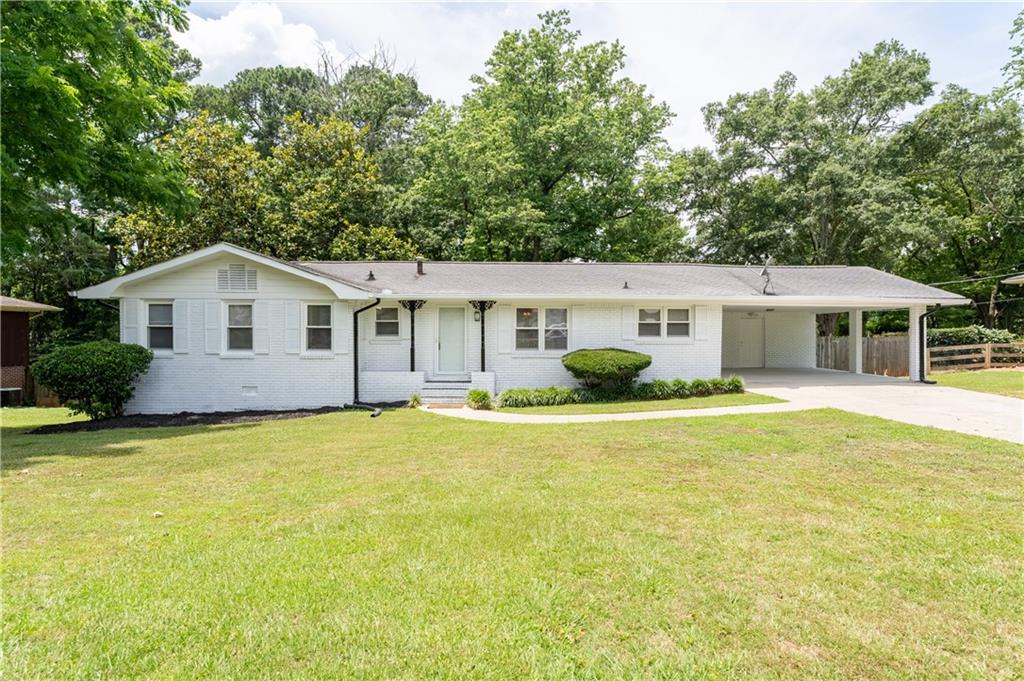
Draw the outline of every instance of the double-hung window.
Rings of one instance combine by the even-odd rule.
[[[538,350],[545,351],[566,350],[568,345],[568,312],[566,308],[516,308],[515,319],[515,350]]]
[[[637,322],[637,333],[639,338],[689,338],[691,334],[690,308],[639,308]]]
[[[385,338],[399,338],[399,312],[397,307],[376,307],[375,328],[375,336]]]
[[[153,350],[173,350],[173,305],[169,303],[148,303],[147,308],[147,327],[148,347]]]
[[[227,350],[232,351],[253,351],[253,304],[227,304]]]
[[[307,314],[306,327],[306,350],[321,350],[328,351],[332,349],[332,333],[331,304],[311,304],[306,307]]]

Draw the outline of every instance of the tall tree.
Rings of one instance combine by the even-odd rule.
[[[151,145],[155,131],[162,131],[187,101],[187,85],[176,76],[174,61],[180,65],[185,54],[166,40],[168,25],[183,31],[187,24],[182,0],[111,0],[107,2],[4,2],[0,42],[0,89],[2,164],[0,199],[3,209],[3,248],[7,256],[26,247],[33,231],[44,231],[52,224],[66,224],[68,213],[117,209],[129,203],[150,203],[173,209],[185,199],[181,177],[170,160]],[[53,202],[54,195],[71,196],[70,202]]]
[[[302,67],[273,66],[241,70],[224,88],[201,86],[196,89],[193,108],[197,111],[205,110],[216,119],[236,123],[261,154],[268,157],[273,147],[281,142],[287,116],[298,113],[305,122],[314,122],[332,113],[336,107],[335,97],[329,84],[317,73]]]
[[[658,203],[665,198],[652,183],[670,155],[662,134],[672,116],[666,105],[654,102],[643,86],[619,75],[626,57],[620,43],[579,44],[580,33],[571,30],[567,11],[542,13],[540,26],[527,32],[505,32],[487,61],[484,74],[473,77],[474,89],[454,111],[438,104],[425,116],[418,131],[423,141],[417,158],[423,170],[401,201],[413,239],[432,256],[527,260],[558,260],[568,258],[651,257],[651,247],[670,252],[684,234],[676,219]]]
[[[889,266],[907,239],[922,237],[922,225],[905,214],[906,197],[898,176],[891,173],[885,148],[902,112],[909,106],[921,104],[933,91],[926,57],[891,41],[878,44],[872,52],[860,54],[839,76],[827,78],[808,92],[798,91],[794,75],[786,73],[769,89],[733,95],[726,102],[709,104],[704,110],[706,126],[716,139],[714,153],[701,149],[686,154],[683,185],[702,255],[711,261],[762,261],[769,257],[787,264],[862,264]]]

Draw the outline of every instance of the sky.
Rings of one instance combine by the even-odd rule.
[[[198,81],[222,85],[241,69],[278,64],[315,67],[322,45],[339,63],[371,54],[379,44],[395,55],[399,69],[412,71],[426,94],[456,105],[471,88],[469,77],[484,70],[484,62],[503,31],[527,29],[537,24],[537,14],[549,9],[568,8],[584,42],[620,40],[628,56],[624,75],[644,85],[657,100],[667,102],[676,116],[665,135],[675,150],[711,142],[703,126],[701,106],[736,93],[767,87],[783,72],[792,71],[804,89],[842,70],[860,51],[868,51],[879,41],[894,38],[930,57],[937,92],[950,82],[984,93],[1003,83],[1002,67],[1009,59],[1013,18],[1024,6],[1024,1],[996,3],[643,3],[442,3],[438,2],[370,3],[312,2],[193,2],[189,9],[190,28],[175,38],[205,64]]]

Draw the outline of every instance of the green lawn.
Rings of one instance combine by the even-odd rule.
[[[784,400],[752,393],[739,393],[680,399],[592,403],[520,408],[503,408],[502,411],[517,413],[568,414],[591,414],[671,410],[737,406],[783,402]]]
[[[31,436],[16,431],[59,411],[3,411],[3,629],[5,678],[672,678],[1011,678],[1024,667],[1024,453],[1010,444],[827,410],[792,413],[591,424],[522,426],[459,420],[413,410],[393,410],[373,420],[364,411],[256,424]]]
[[[994,369],[992,370],[982,370],[955,372],[938,372],[930,374],[930,378],[945,386],[1004,395],[1020,398],[1024,398],[1024,370]]]

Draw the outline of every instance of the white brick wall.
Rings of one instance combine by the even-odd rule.
[[[723,366],[739,366],[737,360],[739,353],[738,334],[755,334],[761,336],[761,342],[756,338],[745,339],[749,346],[762,346],[763,359],[760,363],[767,368],[814,368],[816,364],[816,317],[814,311],[792,310],[777,310],[768,312],[725,311],[723,319]],[[749,322],[753,319],[760,320],[761,324]],[[746,323],[740,323],[741,318]]]
[[[816,368],[816,314],[812,311],[782,311],[765,312],[765,368]]]

